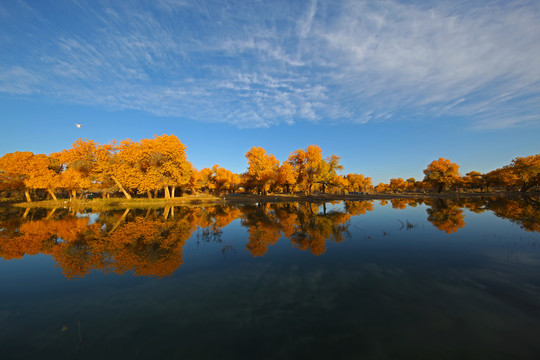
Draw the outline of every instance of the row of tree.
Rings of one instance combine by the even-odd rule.
[[[521,192],[526,192],[532,188],[540,186],[540,154],[523,157],[516,157],[510,164],[484,174],[477,171],[471,171],[462,176],[459,174],[459,165],[452,163],[449,159],[440,158],[431,162],[424,171],[425,178],[421,181],[416,181],[413,177],[406,180],[401,178],[391,179],[389,184],[382,183],[373,188],[379,192],[391,191],[395,192],[410,191],[423,191],[428,190],[434,187],[439,193],[451,187],[457,189],[477,189],[481,191],[487,190],[494,187],[503,187],[506,191],[518,190]]]
[[[162,194],[167,199],[186,192],[195,193],[202,192],[215,194],[234,193],[241,189],[245,192],[265,195],[271,192],[310,194],[314,192],[380,192],[425,191],[434,187],[440,192],[450,187],[485,189],[494,186],[503,186],[510,190],[518,186],[522,192],[540,184],[540,154],[514,159],[511,164],[485,174],[474,171],[460,177],[458,165],[444,158],[433,161],[424,171],[425,177],[421,182],[412,178],[405,180],[399,178],[373,186],[371,178],[360,174],[337,174],[343,170],[339,156],[333,155],[323,157],[321,147],[314,145],[292,152],[286,161],[280,162],[261,147],[254,147],[247,152],[248,170],[242,174],[236,174],[218,165],[198,171],[187,159],[185,147],[175,135],[164,135],[135,142],[129,139],[102,145],[90,140],[77,140],[70,149],[48,155],[28,152],[17,152],[5,154],[0,160],[0,191],[21,191],[29,202],[33,199],[30,193],[46,192],[56,201],[58,193],[67,193],[74,198],[88,192],[100,193],[104,196],[119,192],[129,199],[136,194],[145,194],[150,198]]]

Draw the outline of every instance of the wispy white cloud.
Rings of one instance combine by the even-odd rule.
[[[311,29],[313,23],[317,8],[317,2],[316,0],[312,0],[310,6],[308,10],[301,18],[298,22],[297,26],[298,26],[299,35],[301,38],[305,38],[309,33]]]
[[[0,92],[1,92],[19,95],[27,95],[36,93],[36,86],[41,81],[40,77],[24,68],[19,66],[13,66],[13,67],[0,70]]]
[[[539,96],[540,65],[536,60],[540,54],[540,14],[538,7],[532,4],[482,6],[471,8],[436,6],[428,9],[392,2],[355,2],[346,5],[338,17],[339,21],[322,24],[318,29],[318,35],[327,42],[335,60],[331,60],[338,70],[332,77],[340,90],[353,94],[352,98],[381,112],[385,109],[397,112],[406,111],[413,114],[470,116],[473,121],[488,125],[491,118],[495,122],[501,115],[501,110],[508,109],[512,102],[520,102],[523,96]],[[515,122],[530,121],[532,117],[516,114]],[[539,107],[529,103],[532,113],[538,114]]]
[[[362,123],[392,119],[457,117],[470,120],[471,126],[477,128],[500,128],[540,122],[540,6],[534,2],[483,2],[474,4],[435,2],[422,6],[398,1],[355,1],[333,2],[320,0],[302,4],[294,2],[250,3],[240,1],[217,4],[209,2],[168,0],[157,2],[110,3],[100,7],[94,2],[67,3],[62,11],[73,14],[72,23],[59,21],[60,9],[31,7],[23,1],[1,6],[0,15],[9,14],[0,25],[0,46],[13,50],[0,54],[0,91],[9,94],[46,96],[60,101],[90,104],[116,109],[138,109],[161,115],[215,122],[228,122],[240,127],[264,127],[300,121],[329,121]]]

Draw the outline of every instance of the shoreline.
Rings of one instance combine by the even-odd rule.
[[[26,208],[55,208],[62,207],[99,209],[100,208],[148,208],[174,206],[198,206],[209,205],[242,204],[288,202],[312,202],[345,201],[383,200],[402,199],[425,199],[442,198],[451,199],[497,197],[516,198],[525,195],[538,195],[534,193],[526,194],[518,192],[501,192],[467,193],[444,192],[446,193],[400,193],[390,194],[386,193],[380,194],[349,194],[345,195],[331,194],[300,195],[270,194],[266,196],[249,194],[228,194],[220,197],[208,195],[193,195],[175,198],[160,198],[156,199],[138,198],[128,200],[123,198],[74,200],[62,199],[57,201],[49,200],[30,202],[1,202],[0,206],[12,206]]]

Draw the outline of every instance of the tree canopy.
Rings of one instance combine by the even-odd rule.
[[[28,202],[40,194],[47,194],[56,201],[58,193],[76,200],[85,193],[94,192],[106,196],[117,193],[130,199],[134,196],[140,196],[173,198],[187,192],[195,195],[200,192],[221,195],[240,191],[260,194],[301,192],[307,195],[317,192],[349,193],[354,192],[406,192],[425,191],[434,188],[440,193],[450,187],[483,190],[493,186],[515,189],[525,192],[540,185],[540,154],[514,158],[510,164],[485,174],[472,170],[461,178],[458,165],[443,157],[433,161],[424,169],[424,181],[417,181],[413,178],[393,178],[387,183],[380,183],[374,186],[370,177],[355,173],[339,174],[344,170],[340,157],[334,154],[324,157],[322,149],[317,144],[293,151],[282,163],[274,156],[261,147],[253,147],[245,153],[248,165],[245,173],[235,173],[216,164],[211,168],[197,170],[188,159],[185,146],[176,135],[164,135],[138,141],[129,139],[102,144],[86,139],[77,139],[70,148],[49,155],[26,152],[7,153],[0,158],[0,191],[23,194]]]
[[[442,192],[446,187],[455,183],[459,181],[460,177],[458,170],[459,170],[459,165],[452,163],[449,159],[445,159],[441,157],[441,158],[430,163],[424,171],[425,176],[424,181],[432,184],[438,187],[438,192]]]

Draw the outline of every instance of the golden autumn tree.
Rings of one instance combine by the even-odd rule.
[[[220,195],[223,193],[234,193],[239,187],[242,181],[240,176],[227,169],[223,168],[216,164],[211,168],[205,168],[198,172],[196,182],[197,184],[193,187],[199,189],[205,192],[214,193]]]
[[[190,177],[187,189],[193,194],[194,194],[198,193],[201,189],[201,187],[202,181],[200,172],[193,166],[192,168],[192,172]]]
[[[131,201],[132,197],[131,194],[126,190],[127,186],[125,187],[123,183],[118,180],[115,173],[115,167],[117,158],[116,156],[120,148],[114,139],[110,144],[97,145],[94,149],[95,162],[91,176],[93,187],[102,192],[103,195],[120,190],[127,199]]]
[[[161,153],[168,159],[163,165],[162,170],[164,174],[169,180],[168,184],[171,188],[171,197],[175,197],[175,189],[179,189],[183,191],[190,187],[191,173],[195,170],[192,164],[188,161],[185,147],[175,135],[163,135],[160,137],[155,137],[161,149],[163,149]],[[167,190],[165,187],[165,195],[167,195]]]
[[[188,186],[192,170],[193,170],[192,164],[188,161],[185,151],[185,147],[175,135],[164,135],[160,136],[155,136],[154,139],[143,139],[140,141],[141,157],[139,160],[139,164],[152,183],[151,185],[154,189],[163,187],[166,198],[170,197],[174,197],[174,191],[176,187],[184,188]]]
[[[341,192],[348,189],[349,185],[349,183],[346,177],[345,176],[337,175],[337,173],[331,181],[331,184],[332,188]]]
[[[540,185],[540,154],[523,157],[516,157],[506,168],[515,175],[516,179],[516,185],[520,187],[520,191],[525,192],[534,186]]]
[[[479,189],[482,191],[485,186],[485,176],[479,172],[477,171],[472,171],[467,173],[466,174],[466,175],[461,178],[461,182],[464,187],[472,189]]]
[[[151,139],[143,139],[139,142],[134,142],[129,139],[120,142],[117,153],[113,161],[113,172],[116,178],[128,188],[135,189],[140,193],[151,193],[163,189],[165,198],[174,197],[176,188],[183,189],[189,188],[192,184],[193,165],[188,161],[185,151],[185,147],[175,135],[155,136]]]
[[[416,181],[416,179],[412,177],[405,180],[405,190],[410,191],[415,191],[419,189],[422,189],[422,182],[420,181]]]
[[[26,187],[33,189],[46,189],[53,200],[57,200],[54,190],[57,186],[59,175],[61,168],[59,162],[53,158],[40,153],[32,157],[24,170],[27,172],[27,176],[24,182],[25,182]]]
[[[313,186],[317,180],[316,176],[322,159],[322,149],[316,145],[311,145],[304,149],[299,149],[290,154],[287,162],[290,163],[297,174],[297,184],[301,187],[305,194],[311,194]]]
[[[0,160],[0,174],[2,182],[2,190],[19,190],[23,191],[28,202],[32,201],[29,191],[24,182],[26,173],[25,175],[24,165],[29,162],[33,155],[31,152],[15,152],[5,154]]]
[[[340,156],[332,155],[327,158],[320,161],[317,167],[314,181],[322,186],[322,192],[325,193],[327,186],[332,185],[336,182],[338,176],[337,173],[338,170],[343,170],[343,167],[340,163]]]
[[[216,190],[219,194],[224,193],[233,193],[237,190],[239,186],[241,181],[239,176],[231,171],[221,167],[218,165],[214,165],[212,169],[214,173],[214,177],[215,187]]]
[[[452,163],[449,159],[445,159],[441,157],[441,158],[430,163],[424,171],[425,176],[424,181],[429,183],[437,187],[439,193],[445,190],[446,187],[456,183],[460,180],[459,169],[459,165]]]
[[[43,189],[47,190],[53,199],[57,200],[53,190],[58,182],[58,173],[60,170],[60,166],[54,159],[43,154],[34,154],[30,152],[17,152],[5,154],[0,160],[0,177],[3,189],[13,190],[17,189],[23,191],[28,202],[31,202],[30,189]]]
[[[372,182],[370,177],[365,177],[361,174],[355,174],[351,173],[346,175],[346,178],[348,182],[347,191],[352,192],[364,192],[369,191],[373,187]]]
[[[388,191],[389,189],[389,185],[384,183],[379,183],[375,188],[374,190],[379,193],[383,193]]]
[[[293,193],[293,190],[296,184],[297,178],[297,174],[291,164],[287,162],[283,162],[279,167],[277,173],[277,177],[276,184],[279,186],[285,187],[286,193],[291,194]]]
[[[18,190],[23,191],[25,190],[24,179],[24,175],[20,168],[17,164],[19,163],[17,158],[20,156],[25,157],[24,153],[18,152],[13,153],[8,153],[0,158],[0,191],[7,191]],[[30,194],[26,194],[27,201],[31,201]]]
[[[277,170],[279,166],[279,161],[271,154],[267,154],[265,150],[261,147],[252,147],[245,155],[248,161],[248,165],[247,180],[253,184],[262,195],[267,195],[270,186],[276,179]]]
[[[141,191],[141,183],[143,182],[144,174],[142,169],[139,163],[139,159],[142,157],[139,144],[130,139],[126,139],[119,142],[114,148],[114,152],[111,158],[111,176],[114,180],[117,183],[127,190],[132,191]],[[149,195],[150,188],[147,189]]]
[[[64,170],[61,175],[59,185],[63,188],[70,191],[75,199],[79,190],[89,189],[95,183],[98,170],[96,166],[98,161],[97,154],[97,150],[100,145],[92,140],[84,139],[79,139],[73,143],[71,148],[51,155],[60,161]]]
[[[491,171],[485,175],[486,186],[489,187],[497,186],[501,186],[505,187],[508,191],[517,184],[519,180],[517,174],[513,170],[508,167],[504,167]]]
[[[404,179],[400,178],[392,178],[390,181],[389,185],[389,189],[394,192],[400,192],[406,189],[406,183]]]
[[[138,192],[142,193],[150,191],[154,191],[156,197],[159,190],[163,189],[165,198],[170,197],[169,187],[170,185],[170,181],[161,170],[167,160],[165,156],[160,152],[159,145],[151,141],[144,141],[152,139],[142,139],[139,143],[135,143],[137,150],[137,155],[135,164],[140,173],[141,180],[137,187]],[[165,189],[167,189],[167,193],[165,193]]]
[[[215,183],[214,179],[215,175],[213,169],[207,168],[202,168],[198,173],[198,188],[204,192],[209,193],[213,193],[215,189]]]

